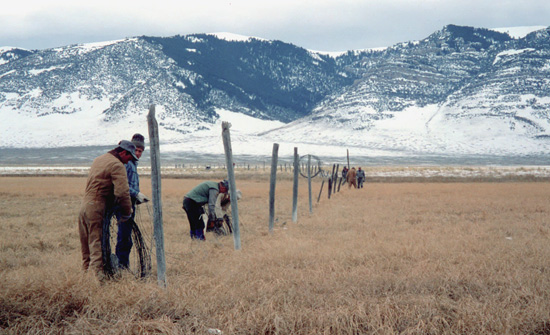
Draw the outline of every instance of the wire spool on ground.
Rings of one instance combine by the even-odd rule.
[[[130,259],[129,266],[127,270],[137,278],[143,278],[147,276],[151,273],[151,250],[147,247],[152,244],[152,222],[149,215],[142,215],[139,209],[140,206],[136,206],[136,212],[135,219],[132,223],[132,241],[133,245],[130,254]],[[119,265],[118,258],[114,252],[116,248],[118,229],[117,217],[111,212],[107,214],[103,224],[102,245],[102,254],[104,266],[104,272],[106,276],[113,277],[119,274],[120,269]]]

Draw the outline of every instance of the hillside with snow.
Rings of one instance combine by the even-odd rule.
[[[547,27],[543,26],[521,26],[517,27],[513,27],[495,28],[491,28],[491,30],[497,31],[503,33],[505,33],[516,39],[523,38],[527,35],[531,33],[536,31],[545,29]]]
[[[330,53],[311,51],[287,43],[227,33],[199,34],[167,38],[141,37],[33,51],[5,47],[0,50],[0,148],[44,148],[112,145],[136,132],[148,134],[146,118],[150,104],[155,104],[163,152],[191,152],[197,154],[222,154],[221,121],[230,121],[234,154],[268,156],[274,142],[280,143],[280,155],[291,155],[296,145],[303,152],[326,156],[340,156],[346,147],[361,156],[410,157],[428,155],[445,157],[454,155],[541,156],[550,152],[550,29],[543,27],[525,27],[486,29],[449,25],[421,40],[401,43],[386,48]]]

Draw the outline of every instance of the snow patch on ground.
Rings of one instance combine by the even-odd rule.
[[[532,32],[546,28],[546,26],[519,26],[517,27],[511,27],[495,28],[491,28],[491,30],[497,31],[503,33],[507,33],[511,37],[516,39],[525,37],[527,35]]]
[[[246,36],[238,34],[226,32],[218,32],[216,33],[209,33],[206,35],[211,35],[216,37],[219,39],[227,41],[245,42],[247,41],[254,40],[252,39],[263,41],[267,41],[266,39],[255,37],[250,36]]]
[[[500,118],[479,118],[475,115],[480,111],[475,101],[470,101],[471,105],[410,107],[400,112],[379,113],[380,119],[370,121],[366,119],[370,112],[366,110],[360,113],[345,113],[341,111],[333,111],[330,116],[341,120],[326,118],[315,121],[306,118],[287,124],[277,121],[263,120],[227,110],[217,110],[218,120],[213,124],[194,125],[203,130],[185,134],[176,131],[183,120],[168,116],[163,106],[156,106],[156,115],[159,122],[159,137],[163,152],[193,152],[199,154],[224,154],[220,123],[225,120],[231,123],[230,133],[234,155],[248,155],[263,156],[272,154],[273,143],[279,143],[279,156],[293,156],[294,147],[299,147],[301,154],[312,154],[322,156],[341,156],[347,147],[358,156],[403,157],[430,155],[523,155],[546,153],[550,150],[550,139],[532,137],[528,125],[517,122],[515,131],[510,130],[510,121]],[[64,114],[54,113],[50,110],[33,111],[31,106],[22,106],[18,109],[10,103],[10,96],[0,106],[0,119],[10,121],[0,123],[0,146],[10,148],[46,148],[80,146],[110,146],[139,132],[148,137],[147,110],[140,110],[125,116],[123,120],[106,122],[104,112],[112,103],[107,100],[89,100],[75,93],[60,97],[51,104]],[[538,122],[547,128],[545,134],[550,134],[550,123]],[[471,110],[470,114],[462,112],[458,118],[456,112],[462,109]],[[527,118],[527,109],[522,115]]]
[[[122,42],[135,41],[138,39],[136,38],[132,38],[128,39],[124,39],[108,41],[89,43],[73,45],[66,48],[65,47],[61,48],[55,48],[54,51],[61,52],[75,52],[80,55],[112,45]]]
[[[527,49],[513,50],[507,50],[500,53],[496,55],[493,65],[495,65],[500,59],[505,57],[510,56],[521,54],[527,52],[531,52],[536,50],[532,48],[525,48]]]
[[[38,75],[42,73],[52,71],[57,69],[61,69],[61,70],[67,67],[68,66],[53,66],[48,68],[42,69],[37,69],[31,70],[28,72],[32,75]]]

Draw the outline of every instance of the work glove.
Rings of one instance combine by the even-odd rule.
[[[138,204],[144,203],[149,201],[150,200],[147,196],[140,192],[139,192],[136,198]]]

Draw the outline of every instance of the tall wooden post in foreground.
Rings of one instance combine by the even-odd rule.
[[[160,156],[159,144],[158,125],[155,116],[155,105],[150,105],[149,112],[147,118],[148,124],[150,147],[152,195],[153,207],[154,231],[154,236],[156,248],[157,268],[157,273],[158,285],[162,287],[166,287],[166,279],[165,274],[166,270],[164,248],[163,220],[162,215],[161,190]]]
[[[230,137],[230,131],[231,123],[223,121],[222,124],[222,136],[224,147],[228,176],[230,197],[231,201],[232,219],[233,228],[234,248],[236,250],[241,250],[241,245],[238,210],[238,203],[237,199],[235,178],[232,154],[231,142]]]
[[[269,232],[272,233],[274,228],[275,204],[275,199],[276,177],[277,169],[278,153],[279,143],[273,143],[272,158],[271,173],[270,180],[269,203]]]
[[[298,149],[296,146],[294,149],[294,171],[293,192],[293,202],[292,217],[292,221],[296,223],[297,221],[297,206],[298,192],[299,164],[299,160]]]

